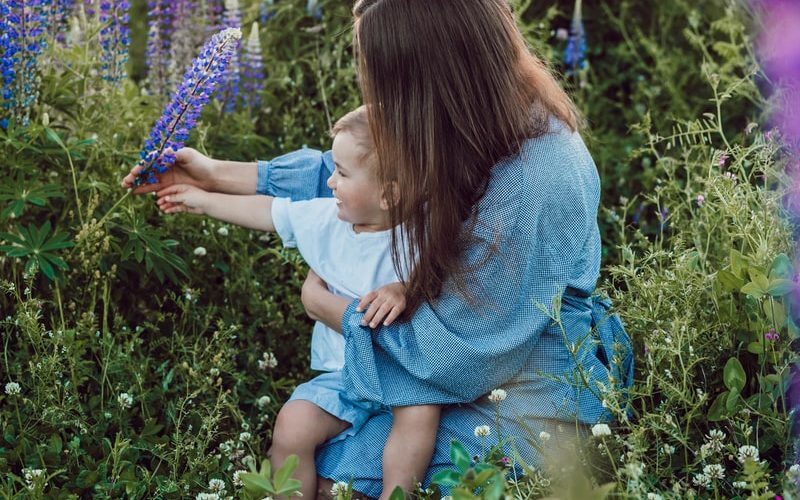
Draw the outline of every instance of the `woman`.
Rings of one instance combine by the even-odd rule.
[[[531,465],[541,465],[543,458],[528,440],[551,439],[547,447],[580,434],[584,427],[608,417],[599,388],[629,383],[631,371],[630,342],[615,315],[603,321],[608,305],[591,297],[599,275],[600,239],[596,219],[599,200],[599,181],[596,168],[577,131],[579,119],[573,104],[542,63],[526,47],[506,0],[358,0],[355,4],[355,43],[361,87],[378,153],[380,180],[398,192],[390,211],[393,223],[402,222],[402,234],[394,235],[394,259],[398,267],[405,258],[416,263],[407,284],[407,313],[405,320],[374,330],[362,326],[355,305],[329,293],[320,278],[310,274],[301,292],[308,315],[342,332],[346,340],[345,385],[355,395],[391,406],[444,404],[434,456],[425,483],[438,471],[450,467],[449,446],[456,439],[473,454],[480,454],[484,440],[474,428],[488,424]],[[155,189],[175,181],[205,183],[206,189],[250,191],[300,199],[331,195],[323,181],[332,169],[329,155],[311,151],[253,165],[214,162],[190,150],[182,150],[175,171]],[[318,449],[316,470],[323,479],[353,482],[354,490],[377,498],[381,492],[381,451],[391,426],[390,413],[373,416],[358,433]],[[487,394],[499,387],[507,395],[491,398]],[[500,414],[498,430],[494,425],[496,407]]]

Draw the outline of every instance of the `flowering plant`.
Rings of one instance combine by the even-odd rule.
[[[173,151],[180,149],[188,138],[189,132],[195,125],[204,105],[208,102],[226,67],[232,58],[241,36],[241,31],[237,28],[228,28],[216,34],[205,44],[200,53],[185,74],[183,81],[177,89],[173,97],[156,123],[140,154],[143,169],[136,180],[136,185],[156,183],[156,174],[166,172],[175,159]]]

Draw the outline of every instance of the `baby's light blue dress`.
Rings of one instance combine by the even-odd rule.
[[[345,388],[354,395],[392,407],[422,404],[444,404],[435,453],[424,484],[428,484],[433,473],[452,466],[449,455],[450,441],[459,440],[473,456],[482,453],[482,439],[474,435],[475,426],[488,425],[493,431],[484,444],[496,443],[495,404],[486,397],[495,388],[506,390],[507,398],[499,403],[501,436],[513,439],[513,446],[506,444],[507,455],[512,456],[514,447],[529,465],[541,465],[545,459],[529,441],[538,442],[541,430],[552,436],[543,449],[552,449],[589,425],[611,418],[602,405],[601,387],[628,386],[632,380],[633,368],[630,340],[616,315],[608,315],[609,302],[592,296],[599,275],[601,242],[596,218],[601,188],[595,165],[580,136],[553,119],[549,134],[528,140],[519,154],[502,160],[494,167],[487,191],[479,202],[476,234],[485,241],[498,244],[500,249],[468,275],[467,282],[481,305],[473,307],[452,286],[446,287],[436,304],[423,304],[408,321],[373,330],[361,325],[354,300],[343,315],[342,330],[346,340],[343,376]],[[353,481],[354,489],[375,498],[381,494],[382,450],[391,427],[391,413],[373,415],[356,434],[330,442],[317,450],[317,473],[335,481]],[[259,164],[258,192],[298,200],[332,195],[324,182],[334,169],[331,153],[305,149]],[[478,243],[467,250],[467,263],[481,262],[486,255],[487,245]],[[560,325],[551,318],[554,300],[560,298]]]

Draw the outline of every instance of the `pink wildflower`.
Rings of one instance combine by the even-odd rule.
[[[722,153],[720,156],[719,161],[719,165],[720,167],[724,167],[725,166],[728,159],[729,159],[729,155],[726,153]]]
[[[699,194],[698,196],[697,194],[696,202],[699,208],[703,206],[705,202],[705,198],[703,194]]]

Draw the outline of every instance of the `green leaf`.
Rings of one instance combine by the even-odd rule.
[[[612,482],[600,486],[593,491],[593,500],[604,500],[617,488],[617,484]]]
[[[767,288],[767,293],[771,295],[776,297],[780,297],[789,294],[794,288],[794,284],[791,280],[780,278],[773,280],[769,282],[769,286]]]
[[[505,483],[502,474],[496,473],[484,491],[483,498],[487,500],[498,500],[502,497],[504,489]]]
[[[764,350],[763,345],[761,342],[750,342],[747,347],[747,351],[751,353],[756,354],[758,355],[763,354]]]
[[[281,489],[286,481],[291,475],[299,464],[299,457],[294,454],[288,456],[280,468],[276,470],[274,477],[274,482],[276,489]]]
[[[781,278],[783,279],[792,280],[793,268],[790,258],[785,254],[781,253],[774,259],[770,268],[769,275],[770,280]]]
[[[766,289],[759,286],[755,282],[750,282],[743,286],[740,291],[745,294],[750,296],[756,299],[761,299],[766,293]]]
[[[301,489],[302,483],[296,479],[290,478],[285,481],[281,488],[276,488],[275,494],[279,496],[291,496],[290,494]]]
[[[739,390],[734,388],[729,393],[725,403],[726,410],[730,412],[734,411],[739,400],[740,392]]]
[[[785,309],[782,303],[778,301],[766,301],[762,303],[762,308],[770,324],[777,325],[777,328],[781,328],[787,320]]]
[[[725,414],[725,403],[730,392],[726,391],[717,396],[717,397],[711,406],[708,413],[708,420],[714,422],[722,420]]]
[[[742,254],[738,251],[732,248],[730,252],[731,268],[733,273],[738,277],[743,278],[744,276],[744,272],[747,268],[747,264],[746,260]]]
[[[452,486],[460,483],[461,477],[456,471],[447,469],[449,470],[443,470],[435,474],[431,479],[432,483],[438,484],[444,486]]]
[[[45,133],[48,139],[55,143],[65,150],[67,149],[65,145],[59,135],[52,129],[48,127],[45,127]]]
[[[748,273],[751,281],[760,287],[761,289],[766,290],[769,286],[769,280],[765,275],[755,268],[752,267],[748,269]]]
[[[45,276],[52,281],[55,279],[55,271],[51,264],[47,260],[43,258],[36,259],[39,266]]]
[[[728,291],[733,291],[740,290],[744,284],[744,280],[738,277],[734,273],[724,270],[722,270],[717,273],[717,280],[723,288]]]
[[[239,476],[246,490],[251,493],[260,495],[269,493],[274,494],[274,488],[270,480],[255,473],[249,472],[247,473],[243,473]]]
[[[736,389],[740,392],[744,387],[746,383],[746,375],[740,361],[735,357],[730,357],[726,363],[723,373],[723,379],[726,387],[731,390]]]
[[[458,488],[454,488],[451,492],[451,496],[453,497],[453,500],[471,500],[477,497],[466,489],[462,487]]]
[[[270,477],[272,476],[271,467],[271,463],[269,459],[264,459],[263,461],[262,459],[260,474],[265,477]]]
[[[459,442],[454,439],[451,443],[450,452],[450,456],[453,463],[460,472],[464,473],[471,465],[471,459],[469,454],[464,446]]]
[[[389,498],[389,500],[405,500],[405,494],[402,488],[398,486],[396,487],[395,487],[391,494]]]

